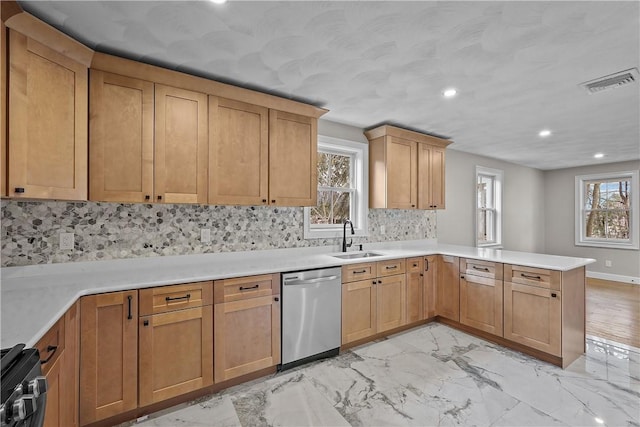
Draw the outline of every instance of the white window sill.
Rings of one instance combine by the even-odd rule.
[[[598,241],[581,241],[579,242],[575,242],[575,246],[595,247],[607,249],[613,249],[634,250],[638,250],[640,249],[637,244],[627,243],[618,243]]]

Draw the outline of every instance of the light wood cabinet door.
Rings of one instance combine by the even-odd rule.
[[[268,203],[269,159],[269,112],[267,108],[232,100],[209,96],[209,190],[208,203],[213,204],[242,205],[264,205]]]
[[[216,304],[214,308],[214,338],[214,368],[215,382],[218,383],[256,371],[274,366],[280,363],[280,295],[252,298]]]
[[[438,255],[437,278],[436,311],[437,315],[455,321],[459,321],[459,264],[458,266],[459,258],[450,256]]]
[[[89,200],[131,203],[150,203],[153,192],[154,132],[154,85],[150,82],[91,69],[90,74],[90,148],[89,153],[90,157]]]
[[[138,308],[137,291],[127,291],[81,297],[80,370],[80,424],[84,425],[137,408],[138,372]]]
[[[424,318],[432,318],[436,316],[436,298],[437,268],[438,264],[436,255],[433,255],[424,257],[424,270],[423,283],[424,287],[423,298],[424,298],[423,302]]]
[[[418,144],[418,205],[419,209],[445,209],[445,151],[443,148],[431,146],[427,144]]]
[[[502,279],[499,280],[478,276],[463,274],[460,280],[460,323],[485,331],[498,336],[503,336],[503,284]]]
[[[317,119],[270,109],[269,114],[269,204],[281,206],[315,206],[317,202]]]
[[[139,346],[141,350],[139,356],[139,406],[145,406],[187,393],[213,384],[213,311],[211,305],[179,310],[139,318]]]
[[[404,274],[379,278],[376,285],[377,299],[377,323],[376,332],[382,332],[402,326],[406,323],[406,279]]]
[[[345,344],[368,337],[376,333],[377,323],[377,278],[364,280],[347,283],[343,283],[342,288],[342,344]]]
[[[208,155],[207,95],[173,87],[155,84],[155,153],[154,170],[155,202],[174,203],[207,203]]]
[[[561,315],[562,311],[561,292],[543,287],[525,285],[504,281],[504,338],[542,351],[557,356],[561,356],[561,332],[562,322]]]
[[[87,122],[88,118],[87,93],[88,71],[87,67],[11,29],[9,39],[10,84],[9,89],[8,196],[29,198],[75,200],[87,200]]]
[[[408,209],[415,209],[417,206],[417,144],[416,142],[394,137],[387,137],[386,152],[387,184],[386,192],[387,202],[387,208]]]
[[[416,258],[411,258],[406,260],[407,269],[406,278],[406,323],[410,324],[425,319],[424,300],[424,275],[423,258],[418,257]]]

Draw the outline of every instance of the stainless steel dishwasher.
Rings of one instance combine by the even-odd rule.
[[[316,359],[333,356],[338,354],[341,341],[341,267],[287,273],[282,275],[282,358],[281,371]]]

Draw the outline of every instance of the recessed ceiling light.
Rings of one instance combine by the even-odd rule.
[[[227,2],[227,0],[209,0],[213,3],[218,4],[223,4]]]
[[[542,137],[547,137],[551,135],[551,131],[547,129],[546,129],[539,131],[539,136]]]
[[[594,158],[595,158],[599,159],[604,157],[604,154],[602,153],[596,153],[595,155],[594,153]]]
[[[453,97],[457,95],[457,90],[454,88],[449,88],[443,91],[443,96],[447,98],[449,98]]]

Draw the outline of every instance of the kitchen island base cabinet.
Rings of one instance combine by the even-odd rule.
[[[216,384],[279,364],[281,359],[280,322],[280,274],[276,274],[216,281],[214,285],[214,352],[214,376]]]
[[[137,291],[128,291],[86,296],[81,298],[80,369],[80,425],[85,425],[135,409],[138,402],[138,304]]]
[[[462,259],[460,263],[460,323],[485,331],[498,336],[503,336],[503,264],[485,261]]]

